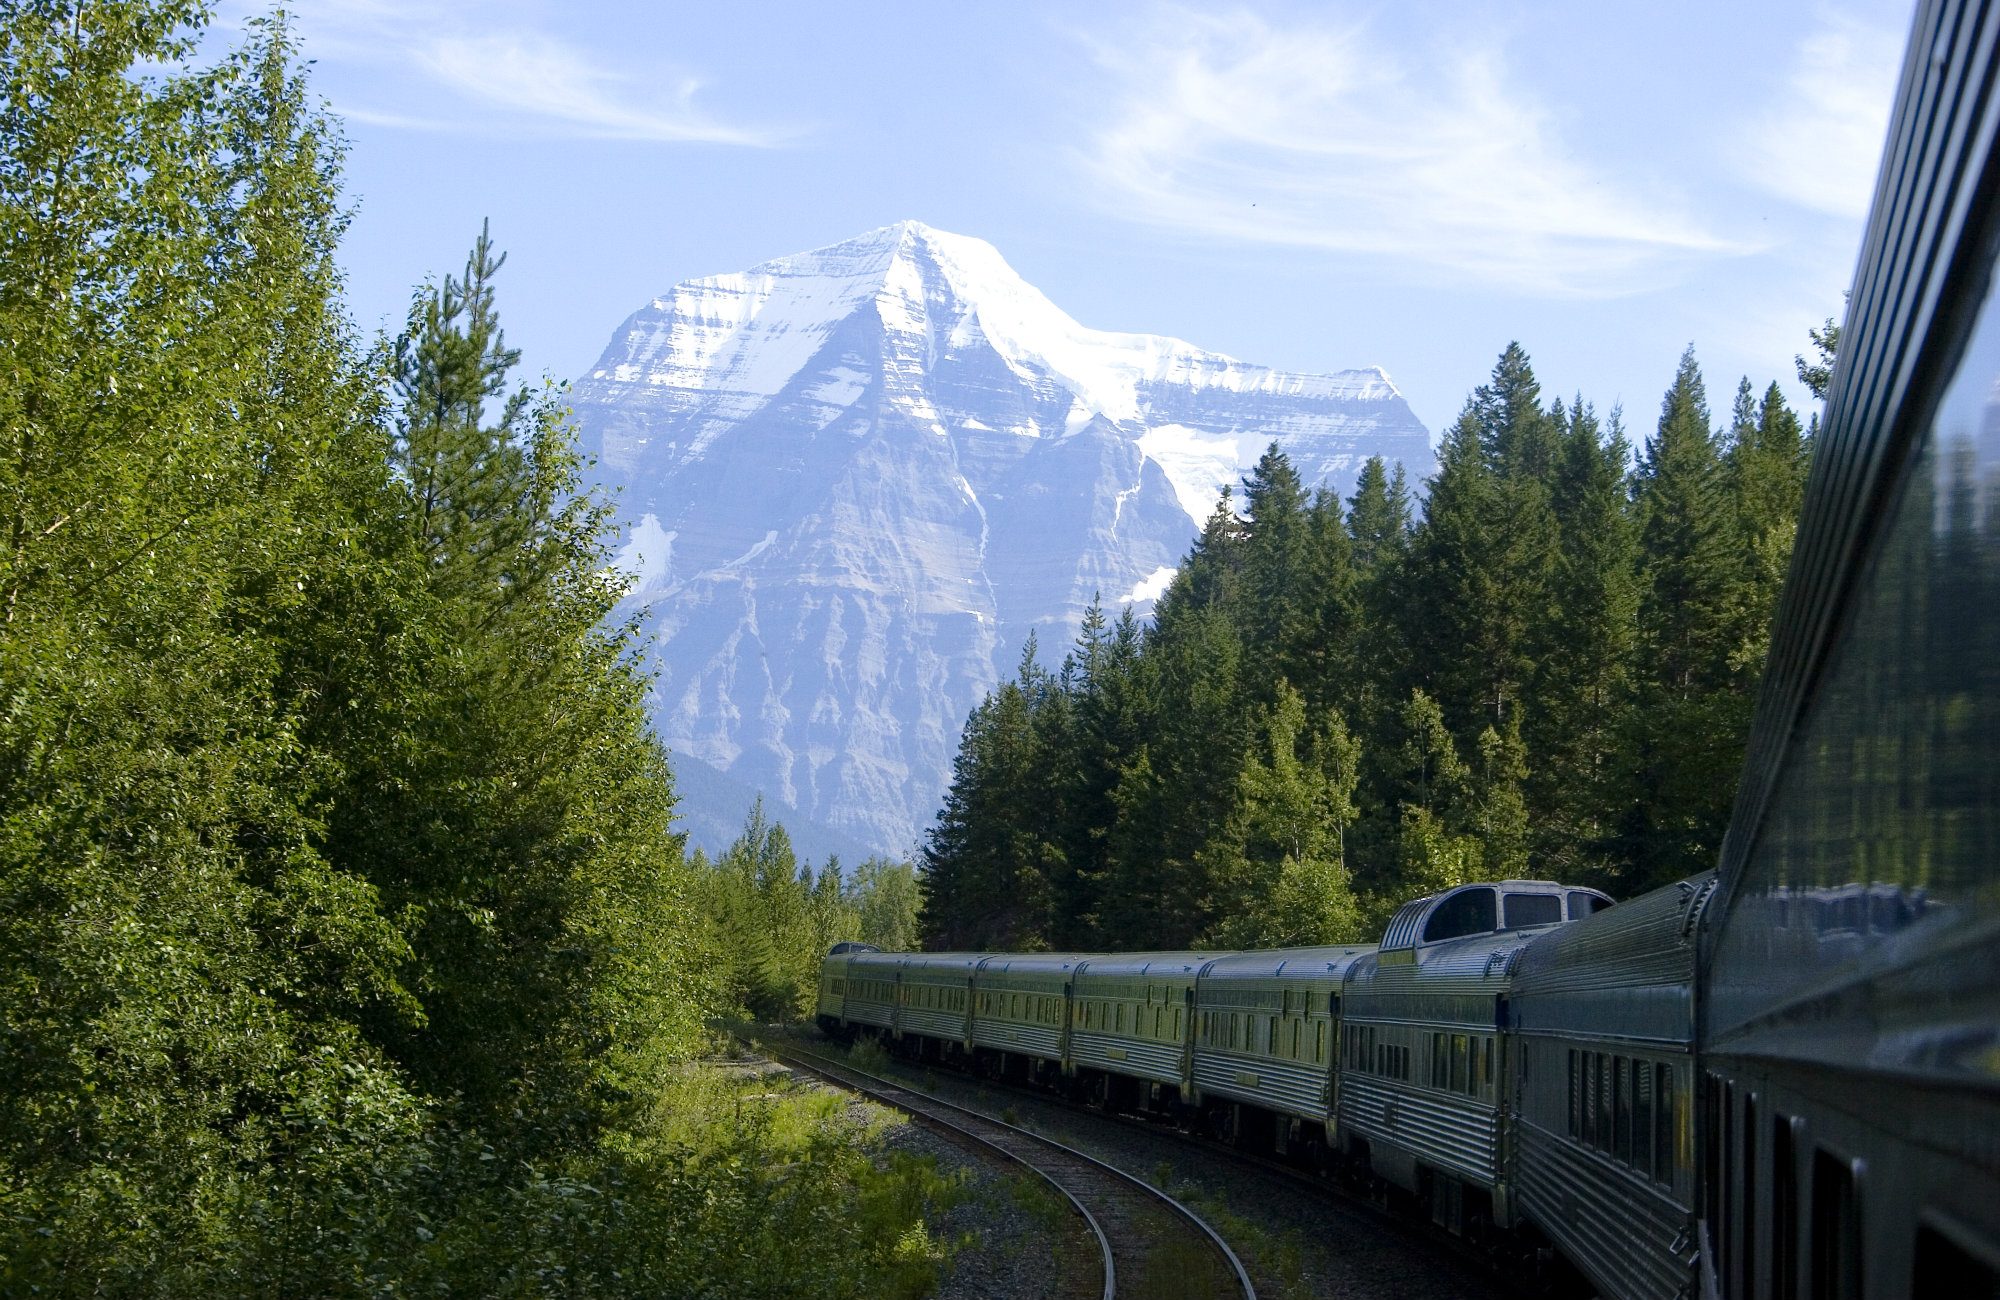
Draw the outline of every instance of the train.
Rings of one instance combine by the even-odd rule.
[[[818,1022],[834,1035],[876,1034],[907,1051],[1079,1090],[1108,1104],[1175,1115],[1299,1160],[1368,1178],[1467,1238],[1562,1259],[1610,1300],[1863,1300],[2000,1295],[2000,295],[2000,7],[1975,0],[1923,0],[1917,7],[1728,832],[1712,871],[1626,901],[1549,880],[1473,882],[1404,904],[1374,944],[1237,953],[893,953],[842,944],[825,958]]]

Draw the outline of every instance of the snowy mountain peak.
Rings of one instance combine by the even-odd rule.
[[[827,246],[679,284],[628,318],[573,395],[585,447],[619,497],[628,533],[618,562],[634,575],[663,659],[653,706],[658,729],[681,758],[697,758],[831,826],[892,852],[909,849],[938,804],[964,715],[1013,663],[1031,629],[1057,659],[1093,598],[1151,608],[1225,485],[1239,479],[1274,440],[1291,456],[1305,482],[1347,495],[1369,454],[1400,462],[1419,480],[1432,466],[1428,434],[1379,368],[1302,375],[1264,368],[1166,336],[1093,330],[1073,320],[984,241],[905,220]]]

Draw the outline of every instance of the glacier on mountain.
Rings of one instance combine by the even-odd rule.
[[[1404,463],[1414,482],[1432,468],[1429,435],[1379,368],[1302,376],[1253,365],[1170,338],[1089,330],[1068,317],[983,242],[905,221],[839,244],[679,285],[627,319],[572,397],[585,448],[618,498],[626,538],[617,556],[657,638],[656,726],[677,755],[698,759],[847,835],[890,852],[911,851],[939,805],[964,717],[1037,635],[1045,661],[1060,659],[1093,597],[1151,608],[1220,492],[1276,440],[1308,482],[1347,494],[1368,455]]]

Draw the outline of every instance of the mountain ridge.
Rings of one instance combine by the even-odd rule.
[[[1030,630],[1058,654],[1093,598],[1150,609],[1216,498],[1274,440],[1292,455],[1307,483],[1346,492],[1369,453],[1429,471],[1429,435],[1379,367],[1298,376],[1159,336],[1091,331],[1068,317],[985,242],[902,221],[839,243],[676,285],[627,318],[572,395],[585,446],[604,481],[622,491],[620,565],[638,576],[630,607],[648,606],[662,668],[652,707],[668,744],[847,834],[892,852],[909,848],[938,806],[964,715],[1013,664]]]

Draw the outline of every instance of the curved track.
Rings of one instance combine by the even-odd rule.
[[[1033,1169],[1058,1189],[1083,1216],[1099,1243],[1103,1257],[1103,1297],[1191,1300],[1229,1297],[1256,1300],[1256,1291],[1242,1263],[1214,1229],[1186,1206],[1142,1180],[1093,1157],[1000,1120],[788,1045],[779,1049],[760,1043],[756,1049],[773,1059],[901,1110],[924,1122]]]

